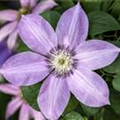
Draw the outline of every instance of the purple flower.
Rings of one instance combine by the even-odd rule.
[[[34,120],[45,120],[45,119],[40,112],[37,111],[32,108],[23,100],[20,88],[11,84],[7,83],[8,84],[0,84],[0,92],[2,92],[6,94],[12,95],[14,96],[10,102],[8,103],[6,111],[5,119],[8,120],[10,116],[11,116],[21,107],[19,118],[19,120],[30,120],[30,118],[34,118]]]
[[[20,11],[12,10],[6,10],[0,11],[0,21],[7,22],[7,24],[3,27],[0,29],[0,42],[4,40],[7,36],[8,38],[7,43],[9,48],[12,49],[15,47],[16,42],[18,35],[18,26],[19,20],[20,20],[22,15],[24,14],[28,14],[32,13],[35,14],[39,14],[47,10],[52,8],[57,5],[53,0],[45,0],[37,4],[37,1],[39,0],[20,0],[21,6],[22,8],[18,10]]]
[[[104,80],[97,74],[92,71],[106,66],[110,64],[115,60],[119,53],[120,49],[113,45],[107,42],[100,40],[93,40],[85,41],[87,37],[88,31],[88,25],[89,27],[88,19],[85,13],[79,4],[71,8],[64,13],[60,19],[57,26],[56,34],[53,29],[50,25],[43,17],[36,15],[27,15],[22,18],[19,24],[19,32],[24,42],[30,49],[35,52],[30,52],[30,51],[17,54],[9,59],[5,63],[0,71],[7,80],[12,83],[18,85],[31,85],[40,82],[46,78],[41,87],[40,92],[38,96],[38,103],[41,110],[47,119],[54,120],[58,119],[63,112],[68,103],[70,96],[70,92],[80,101],[84,104],[88,106],[95,107],[99,107],[104,105],[109,104],[109,92],[108,87]]]
[[[4,41],[0,43],[0,68],[6,60],[12,55],[13,55],[13,52],[9,50],[6,44],[6,43],[5,39]]]

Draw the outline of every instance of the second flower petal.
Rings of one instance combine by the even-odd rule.
[[[20,22],[19,27],[19,32],[22,39],[26,44],[26,45],[34,51],[38,52],[42,54],[46,54],[48,52],[53,48],[56,46],[57,46],[57,37],[52,27],[51,26],[45,19],[38,15],[26,15],[28,16],[24,16]]]
[[[103,79],[97,74],[96,73],[91,71],[91,70],[81,67],[79,67],[79,70],[74,70],[74,74],[70,76],[71,77],[67,79],[67,82],[70,90],[75,96],[79,101],[88,106],[93,107],[99,107],[109,104],[109,90],[107,85]]]
[[[47,70],[46,64],[43,60],[42,56],[39,55],[35,53],[29,52],[25,52],[23,53],[22,53],[15,55],[6,61],[4,65],[3,66],[0,71],[7,80],[12,83],[18,85],[31,85],[36,83],[42,80],[49,74]]]
[[[68,103],[70,97],[70,93],[65,79],[59,78],[56,77],[51,75],[48,79],[44,82],[41,88],[40,93],[38,97],[38,103],[40,108],[43,113],[47,118],[48,119],[53,120],[57,120],[63,112]]]
[[[88,41],[87,41],[83,43],[79,46],[78,46],[76,50],[77,54],[76,53],[75,59],[78,59],[80,63],[80,65],[82,65],[87,66],[85,67],[92,69],[90,70],[95,70],[106,66],[110,64],[115,60],[118,55],[120,51],[120,48],[118,48],[112,44],[101,40],[90,40]]]
[[[63,14],[60,19],[58,23],[56,31],[58,36],[59,43],[68,46],[70,45],[70,47],[75,47],[82,42],[86,40],[88,32],[88,19],[85,13],[82,8],[79,4],[79,2],[77,5],[71,8],[64,13]]]

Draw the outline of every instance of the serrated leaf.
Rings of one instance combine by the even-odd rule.
[[[87,116],[91,116],[97,113],[100,109],[101,108],[94,108],[86,106],[82,104],[81,105],[81,106]]]
[[[104,33],[109,31],[113,31],[120,30],[120,25],[116,20],[114,17],[109,14],[105,12],[100,11],[98,12],[92,12],[88,14],[89,19],[90,23],[89,35],[92,36],[93,36]]]
[[[68,113],[65,117],[64,116],[65,120],[84,120],[84,119],[79,113],[75,112],[72,112]]]
[[[35,84],[35,85],[23,87],[21,88],[22,90],[23,97],[29,105],[33,107],[34,109],[39,110],[38,104],[37,103],[37,99],[40,88],[41,84]]]

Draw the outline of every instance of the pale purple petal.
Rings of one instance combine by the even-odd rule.
[[[118,55],[120,51],[120,49],[113,45],[113,44],[100,40],[91,40],[87,41],[83,43],[79,46],[77,47],[76,51],[77,53],[75,57],[76,59],[80,59],[79,60],[80,65],[83,65],[93,70],[95,70],[106,66],[110,64],[115,60]]]
[[[5,118],[7,119],[15,113],[20,107],[23,103],[24,102],[20,100],[22,99],[16,97],[16,98],[13,99],[13,100],[9,102],[7,106]]]
[[[74,74],[70,74],[72,75],[68,78],[67,77],[67,82],[70,90],[75,96],[79,101],[88,106],[93,107],[99,107],[109,104],[109,90],[107,85],[103,79],[97,74],[96,73],[91,71],[91,70],[81,67],[79,67],[79,70],[74,70]]]
[[[37,7],[34,8],[32,13],[37,14],[43,13],[43,12],[52,8],[58,5],[52,0],[45,0],[43,1],[42,1],[35,6]]]
[[[57,77],[51,75],[51,76],[47,78],[42,85],[38,98],[38,103],[40,108],[42,112],[45,116],[47,119],[54,120],[58,119],[65,109],[65,108],[67,105],[70,97],[70,93],[65,79]]]
[[[0,71],[5,78],[10,82],[16,85],[31,85],[36,83],[42,80],[49,74],[47,70],[46,64],[42,56],[39,55],[35,53],[31,52],[22,52],[24,53],[20,53],[13,56],[7,60],[3,66]]]
[[[35,15],[31,14],[33,15],[28,15],[24,16],[20,22],[19,27],[19,33],[24,43],[30,48],[34,51],[38,52],[42,54],[45,54],[51,50],[51,48],[54,48],[54,46],[57,46],[57,37],[53,29],[50,25],[45,19],[38,15]]]
[[[19,116],[19,120],[30,120],[29,115],[29,110],[28,106],[24,103],[21,108]]]
[[[0,84],[0,92],[2,92],[6,94],[13,95],[17,95],[21,92],[20,91],[19,87],[16,86],[11,84],[5,83],[7,84]]]
[[[58,23],[56,31],[57,32],[59,44],[64,44],[66,46],[75,47],[82,42],[85,41],[88,33],[88,19],[85,13],[79,4],[79,2],[77,5],[71,8],[65,12],[63,14]]]
[[[40,111],[37,111],[32,108],[31,109],[32,115],[34,119],[35,120],[46,120],[45,117],[44,118]]]
[[[0,69],[1,67],[6,60],[15,53],[13,53],[13,52],[9,50],[6,44],[6,40],[3,40],[0,44]]]
[[[9,49],[11,49],[15,48],[16,42],[18,35],[18,30],[16,28],[10,35],[8,38],[7,43]]]
[[[38,0],[28,0],[30,1],[29,5],[31,8],[35,7],[36,3],[37,5]]]
[[[14,21],[18,19],[18,12],[14,10],[2,10],[4,11],[0,11],[0,21]]]
[[[29,7],[29,4],[30,0],[20,0],[20,3],[23,8],[25,8]]]
[[[10,23],[4,26],[4,27],[0,29],[0,42],[4,40],[7,36],[13,32],[13,29],[14,31],[17,26],[18,22],[13,22],[11,23]]]

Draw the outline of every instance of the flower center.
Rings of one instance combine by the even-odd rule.
[[[48,54],[49,58],[48,62],[49,60],[48,67],[53,70],[54,70],[54,71],[56,74],[61,76],[62,75],[69,74],[67,73],[71,72],[76,62],[75,61],[73,58],[73,56],[71,52],[72,51],[70,51],[67,49],[62,49],[54,48],[56,49],[52,49],[49,54],[49,56]]]
[[[28,14],[28,10],[25,8],[20,8],[19,11],[20,14],[23,15]]]
[[[20,20],[22,15],[30,14],[31,12],[32,11],[28,8],[21,8],[19,9],[18,18],[18,22]]]

